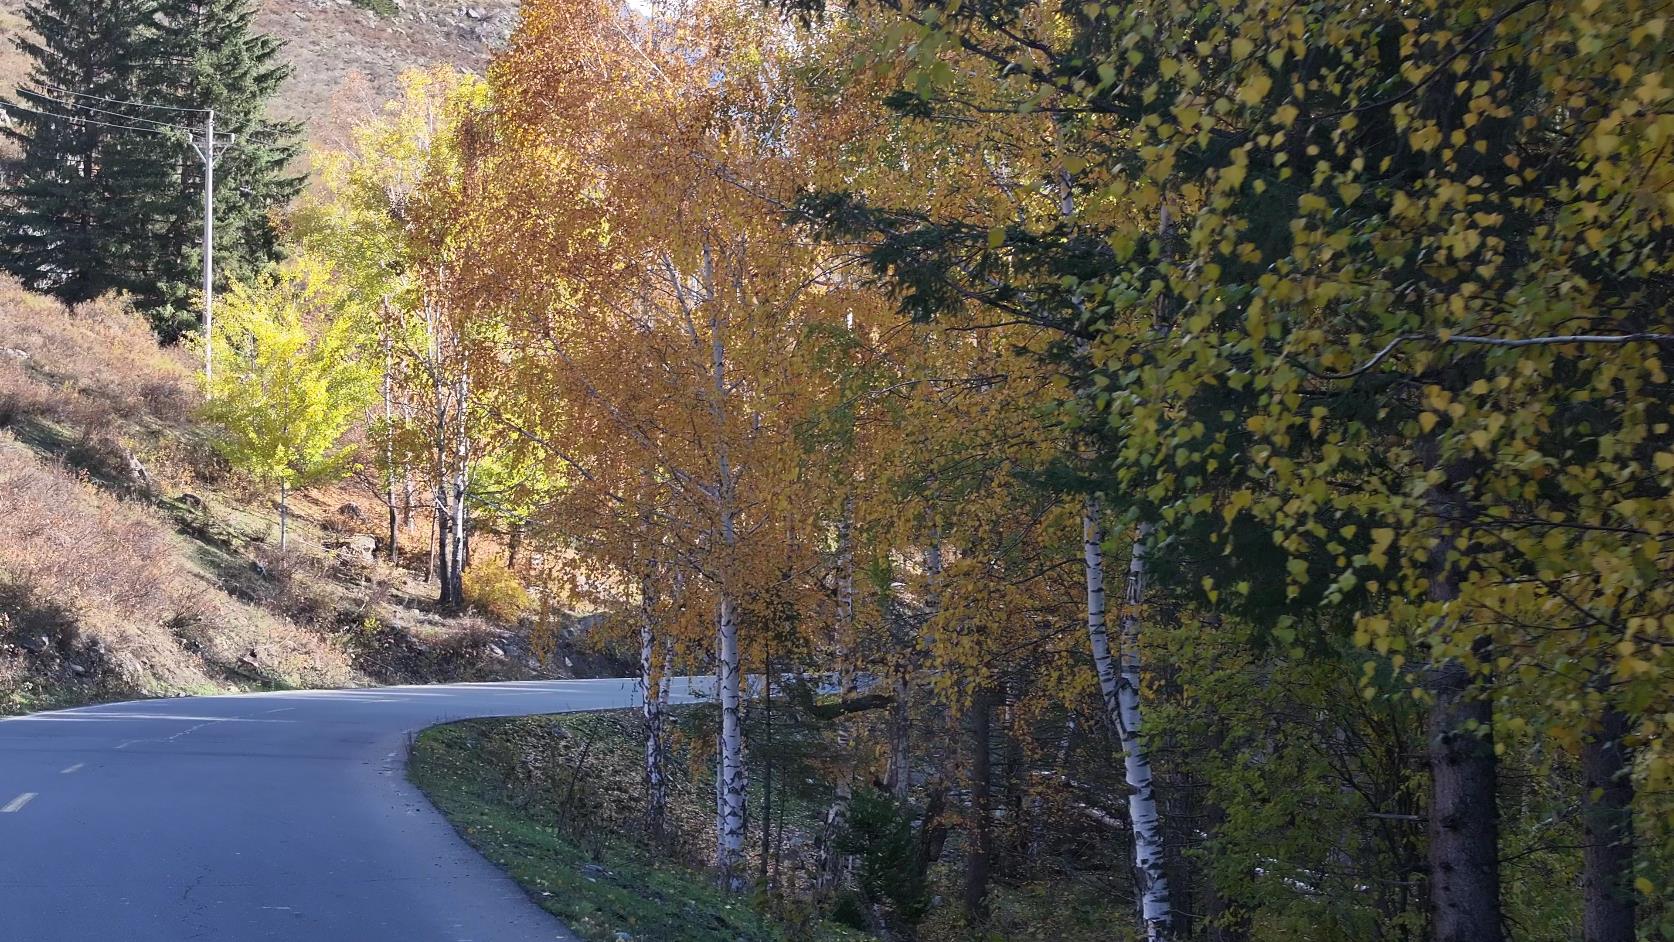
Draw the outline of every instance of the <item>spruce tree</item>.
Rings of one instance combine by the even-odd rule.
[[[147,62],[155,58],[155,0],[35,0],[23,10],[32,35],[21,36],[14,42],[33,62],[28,82],[19,88],[17,104],[7,109],[11,121],[2,131],[17,144],[18,154],[5,163],[5,222],[0,225],[0,266],[29,286],[76,304],[112,290],[136,290],[140,256],[147,250],[151,229],[143,214],[152,156],[159,144],[175,144],[153,121],[135,120],[125,102],[136,100]]]
[[[233,144],[220,152],[215,166],[215,265],[218,284],[246,277],[276,257],[278,244],[273,215],[299,191],[303,179],[286,170],[300,149],[300,124],[268,118],[265,106],[292,70],[277,59],[282,43],[253,29],[254,10],[248,0],[159,0],[160,50],[146,79],[148,99],[185,109],[214,109],[216,130],[236,135]],[[159,161],[170,161],[178,185],[155,192],[148,211],[159,231],[146,256],[147,286],[139,295],[161,335],[171,339],[196,323],[200,313],[203,161],[189,150],[157,146]],[[193,120],[202,122],[203,113],[193,111]]]

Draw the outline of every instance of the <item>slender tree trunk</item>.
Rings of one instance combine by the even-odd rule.
[[[393,378],[394,366],[393,341],[388,328],[389,307],[386,301],[384,308],[386,323],[383,340],[385,362],[382,380],[382,396],[385,425],[384,429],[385,441],[384,456],[386,465],[387,545],[387,557],[392,565],[398,561],[398,528],[397,477],[394,434]]]
[[[404,530],[411,530],[413,526],[415,499],[415,489],[410,471],[404,469],[402,476],[402,498],[401,503],[402,507],[401,524]]]
[[[837,524],[835,633],[840,648],[838,670],[839,699],[845,699],[856,693],[853,589],[854,585],[853,500],[845,497]],[[852,770],[847,761],[852,749],[852,743],[846,727],[839,727],[837,749],[846,764],[837,777],[833,800],[826,813],[820,836],[819,859],[816,877],[816,890],[822,894],[828,893],[840,884],[849,867],[846,856],[838,852],[835,845],[847,822],[848,807],[852,799]]]
[[[279,514],[279,552],[282,554],[286,552],[288,544],[288,487],[286,481],[280,480],[280,492],[278,508]]]
[[[1145,542],[1150,530],[1143,526],[1133,546],[1127,589],[1128,612],[1122,620],[1123,654],[1118,663],[1111,650],[1108,637],[1103,544],[1102,502],[1095,496],[1088,497],[1083,508],[1084,552],[1089,637],[1106,713],[1122,744],[1134,842],[1136,878],[1140,889],[1141,913],[1148,939],[1155,942],[1169,938],[1172,924],[1162,829],[1149,761],[1141,738],[1141,664],[1139,646],[1141,623],[1136,609],[1143,602],[1146,571]]]
[[[711,317],[712,414],[717,437],[716,460],[717,475],[716,488],[723,567],[720,590],[717,655],[721,726],[717,836],[717,862],[728,888],[736,893],[744,888],[745,875],[741,867],[746,837],[746,776],[740,695],[741,663],[734,593],[736,534],[735,481],[727,442],[726,325],[721,307],[716,304]],[[705,250],[705,283],[712,284],[712,266]]]
[[[746,832],[745,810],[746,788],[740,703],[740,656],[737,625],[733,599],[724,593],[720,603],[720,640],[718,658],[721,713],[721,734],[720,781],[721,795],[717,862],[729,889],[736,892],[744,888],[744,875],[741,870]]]
[[[969,848],[967,854],[963,896],[966,915],[973,928],[984,923],[988,915],[987,898],[991,867],[992,845],[991,820],[991,695],[985,688],[974,692],[969,709],[970,769]]]
[[[1634,890],[1631,877],[1634,853],[1631,764],[1623,740],[1628,732],[1628,718],[1614,706],[1607,706],[1600,716],[1599,727],[1583,745],[1581,760],[1583,776],[1583,823],[1585,828],[1583,935],[1584,942],[1633,942],[1636,936]]]
[[[428,558],[424,576],[427,583],[436,576],[438,569],[438,548],[442,538],[437,531],[438,525],[442,518],[442,514],[438,505],[430,517],[430,531],[427,537]],[[445,597],[441,601],[446,602]]]
[[[433,549],[434,564],[433,569],[439,582],[439,602],[444,605],[454,604],[459,600],[453,591],[453,583],[450,577],[450,527],[451,515],[445,503],[445,494],[438,488],[435,522],[435,539]]]
[[[764,673],[763,700],[764,711],[763,732],[763,800],[761,818],[761,857],[759,871],[761,883],[768,886],[769,866],[771,858],[771,833],[773,817],[773,706],[772,695],[773,663],[770,641],[764,650]]]
[[[912,639],[907,637],[896,619],[892,585],[885,585],[881,591],[880,608],[885,627],[894,642],[895,654],[893,666],[893,702],[891,706],[889,733],[889,760],[886,774],[890,794],[899,802],[907,801],[911,784],[911,684],[914,656]]]
[[[507,568],[515,571],[517,563],[518,552],[521,547],[525,525],[524,521],[517,521],[510,526],[507,542]]]
[[[645,819],[647,833],[659,840],[663,837],[666,819],[667,789],[664,771],[664,712],[666,673],[659,669],[653,620],[655,585],[648,574],[641,582],[640,673],[639,689],[646,738],[644,772],[646,796]]]
[[[1142,737],[1142,664],[1140,642],[1142,622],[1138,612],[1143,602],[1147,575],[1146,546],[1151,531],[1149,525],[1141,525],[1132,549],[1126,598],[1127,610],[1122,619],[1123,649],[1121,679],[1118,698],[1129,799],[1129,812],[1134,831],[1136,867],[1141,894],[1141,908],[1148,939],[1159,942],[1173,936],[1173,924],[1169,887],[1165,872],[1166,860],[1162,824],[1153,782],[1153,773]]]
[[[1009,676],[1003,684],[1003,710],[1002,741],[1004,745],[1002,764],[1002,777],[1006,790],[1007,846],[1005,852],[998,855],[1001,874],[1016,874],[1028,855],[1028,809],[1025,802],[1027,786],[1024,775],[1023,745],[1019,733],[1018,707],[1021,696],[1016,676]]]
[[[467,375],[462,370],[456,382],[457,433],[453,445],[452,520],[452,553],[451,566],[448,570],[452,597],[456,603],[463,601],[463,573],[469,562],[468,553],[469,430],[467,421],[469,388]]]

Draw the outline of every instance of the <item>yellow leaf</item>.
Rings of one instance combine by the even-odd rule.
[[[1248,105],[1255,105],[1264,100],[1272,86],[1272,78],[1263,70],[1257,68],[1250,77],[1239,90],[1237,94],[1237,100],[1241,103]]]

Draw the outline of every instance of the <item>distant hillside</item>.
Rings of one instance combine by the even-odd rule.
[[[476,71],[485,67],[492,49],[508,36],[517,22],[516,0],[473,0],[466,4],[436,0],[263,0],[257,22],[262,30],[286,41],[285,57],[296,68],[274,108],[278,116],[305,121],[311,141],[328,146],[341,145],[349,128],[395,95],[400,74],[407,69],[447,63]],[[15,49],[12,40],[23,28],[23,0],[0,0],[0,94],[7,95],[27,73],[28,60]]]
[[[398,535],[399,566],[375,554],[382,528],[375,480],[362,475],[293,497],[290,550],[277,551],[274,496],[233,472],[211,446],[212,430],[200,421],[195,357],[179,347],[160,347],[142,319],[116,300],[102,300],[71,309],[0,278],[0,564],[0,715],[38,707],[140,696],[228,690],[621,674],[619,655],[593,648],[589,621],[558,612],[551,652],[542,661],[533,648],[534,614],[442,610],[430,602],[437,588],[425,580],[430,537],[419,505]],[[500,559],[506,550],[486,535],[475,543],[481,562]]]

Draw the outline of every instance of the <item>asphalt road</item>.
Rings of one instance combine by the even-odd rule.
[[[0,942],[258,942],[548,942],[575,938],[460,839],[403,774],[409,736],[424,727],[454,719],[619,707],[637,703],[632,680],[586,680],[214,696],[131,702],[0,719]]]

